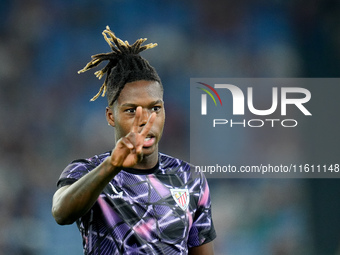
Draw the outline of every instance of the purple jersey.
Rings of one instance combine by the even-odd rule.
[[[205,177],[201,172],[196,172],[192,166],[185,162],[160,153],[158,163],[154,168],[147,170],[142,170],[126,168],[119,172],[105,188],[94,205],[87,214],[77,220],[77,224],[83,239],[84,254],[134,254],[138,255],[163,254],[169,255],[174,254],[187,254],[189,247],[198,246],[213,240],[216,236],[212,220],[209,188]],[[58,187],[71,184],[98,166],[111,152],[107,152],[85,160],[77,160],[68,165],[62,173],[58,182]]]

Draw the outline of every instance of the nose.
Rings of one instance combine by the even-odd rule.
[[[143,109],[142,112],[142,116],[140,126],[142,126],[146,125],[147,122],[150,116],[150,111],[146,110],[148,109]]]

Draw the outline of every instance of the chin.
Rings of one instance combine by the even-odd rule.
[[[145,148],[143,146],[143,154],[144,156],[148,156],[154,154],[154,153],[158,153],[157,147],[156,146],[153,146]]]

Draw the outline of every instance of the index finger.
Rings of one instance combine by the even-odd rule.
[[[143,107],[139,106],[136,109],[136,113],[135,117],[131,130],[131,132],[138,133],[139,128],[139,124],[142,116],[142,108]]]
[[[156,114],[154,111],[150,116],[147,123],[146,124],[141,131],[140,134],[141,135],[145,137],[146,137],[149,132],[151,129],[156,118]]]

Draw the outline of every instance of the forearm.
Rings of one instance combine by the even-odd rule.
[[[52,213],[54,217],[58,224],[71,224],[80,217],[84,215],[93,205],[96,201],[102,191],[105,187],[120,170],[121,169],[115,168],[111,165],[110,160],[106,160],[96,168],[71,185],[66,187],[63,187],[58,190],[53,197]]]

